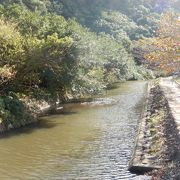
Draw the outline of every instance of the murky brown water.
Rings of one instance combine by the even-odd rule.
[[[121,84],[119,88],[109,91],[107,95],[104,99],[106,101],[113,100],[113,105],[95,106],[93,103],[80,105],[76,104],[72,104],[66,105],[64,114],[47,117],[41,120],[37,127],[27,127],[12,133],[0,139],[0,180],[20,180],[41,179],[45,180],[82,179],[102,180],[117,179],[141,179],[139,180],[147,179],[143,176],[137,176],[130,173],[127,169],[128,163],[130,159],[134,144],[137,125],[141,111],[140,104],[142,104],[145,87],[145,82],[130,82]]]

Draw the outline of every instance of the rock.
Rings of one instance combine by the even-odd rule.
[[[13,125],[11,123],[9,124],[8,125],[8,130],[13,129]]]

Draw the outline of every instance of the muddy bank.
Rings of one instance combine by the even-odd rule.
[[[149,85],[145,107],[140,125],[140,128],[136,145],[134,155],[130,164],[130,170],[134,172],[141,173],[146,173],[149,171],[153,171],[149,174],[153,175],[153,179],[165,179],[167,176],[167,179],[174,179],[179,178],[178,171],[178,167],[180,170],[180,154],[179,156],[180,148],[177,126],[173,117],[167,100],[162,90],[159,85],[158,81],[152,82]]]

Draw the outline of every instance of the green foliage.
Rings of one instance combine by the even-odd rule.
[[[142,5],[139,5],[139,6],[131,8],[131,12],[130,17],[138,26],[139,30],[137,33],[141,34],[145,37],[150,37],[154,35],[155,31],[157,28],[159,22],[160,16],[160,15],[152,11],[148,8]],[[142,36],[141,36],[139,37],[135,38],[138,39],[142,38]]]
[[[0,4],[1,2],[4,6],[8,7],[10,5],[14,4],[18,4],[25,7],[25,6],[32,11],[36,11],[37,10],[42,12],[46,12],[47,10],[48,4],[49,6],[50,1],[46,0],[0,0]]]
[[[15,93],[10,92],[8,95],[4,96],[0,96],[0,121],[3,122],[6,127],[9,128],[9,126],[18,127],[24,124],[25,120],[26,122],[31,119],[32,121],[33,116],[31,116],[29,111],[28,109],[23,102],[19,100],[19,99]]]
[[[42,12],[38,11],[33,12],[23,8],[23,7],[16,4],[12,4],[14,5],[10,5],[6,8],[2,8],[2,10],[0,11],[3,16],[5,16],[18,24],[19,28],[20,28],[20,32],[24,35],[33,34],[31,35],[36,36],[40,38],[43,38],[54,33],[57,33],[59,37],[64,37],[66,33],[68,33],[66,29],[67,25],[67,23],[63,17],[50,13],[46,13],[45,15],[41,15],[41,13]]]
[[[22,43],[23,45],[23,40],[21,35],[18,31],[16,25],[11,23],[5,22],[4,18],[0,19],[0,67],[1,67],[5,65],[17,66],[22,62],[23,56],[24,51],[23,50]]]
[[[132,56],[129,54],[122,44],[117,41],[113,40],[112,37],[105,34],[98,35],[85,29],[74,21],[69,21],[70,26],[69,27],[70,31],[72,35],[71,35],[74,40],[76,54],[75,58],[78,59],[79,68],[78,69],[78,78],[74,80],[78,82],[73,85],[75,90],[77,85],[79,90],[81,86],[82,91],[95,93],[96,90],[100,91],[107,86],[120,80],[128,79],[132,76],[133,72],[131,67],[135,67]]]
[[[23,82],[24,85],[31,87],[38,86],[36,87],[42,86],[42,88],[46,88],[48,90],[52,93],[59,89],[57,88],[62,88],[68,84],[70,82],[65,82],[64,80],[64,76],[73,64],[68,61],[66,61],[65,57],[67,53],[67,50],[71,47],[72,41],[72,39],[68,37],[60,38],[57,37],[59,36],[55,33],[51,35],[50,35],[45,39],[40,40],[34,37],[29,37],[26,42],[26,61],[24,65],[19,69],[17,73],[16,78],[18,81]],[[31,74],[31,76],[29,75],[27,74]]]
[[[55,11],[59,14],[61,14],[67,18],[76,18],[77,21],[93,30],[112,34],[112,28],[119,30],[121,35],[121,32],[118,26],[122,28],[129,36],[130,34],[130,39],[139,39],[145,36],[146,37],[152,36],[157,25],[157,21],[159,18],[158,14],[155,11],[156,3],[151,0],[146,1],[144,0],[97,0],[99,1],[93,0],[90,1],[86,0],[57,0],[52,2],[61,7],[58,11],[53,5]],[[125,27],[121,26],[124,22]],[[110,25],[114,25],[111,29]]]
[[[119,12],[115,11],[111,11],[107,12],[102,12],[102,14],[101,18],[97,20],[95,24],[96,30],[98,32],[104,32],[106,33],[114,36],[116,40],[121,41],[126,45],[127,48],[130,43],[130,39],[127,39],[130,37],[132,40],[136,35],[136,31],[138,30],[138,26],[131,20],[125,15]]]
[[[15,67],[13,75],[15,74],[14,78],[14,82],[18,91],[24,92],[28,92],[35,88],[42,88],[52,94],[56,95],[57,91],[61,91],[67,87],[69,87],[70,82],[73,77],[72,70],[75,63],[74,59],[69,59],[67,53],[71,48],[73,42],[72,38],[68,37],[67,23],[63,17],[49,13],[41,17],[39,11],[33,12],[25,9],[18,5],[15,4],[6,8],[2,8],[2,14],[16,23],[17,25],[13,24],[14,23],[5,22],[4,18],[0,21],[1,25],[0,39],[2,39],[1,48],[1,66],[5,69],[5,65],[11,66]],[[18,26],[19,29],[15,28]],[[1,73],[1,75],[5,75]]]

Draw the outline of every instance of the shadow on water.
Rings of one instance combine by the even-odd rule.
[[[40,129],[44,129],[42,128],[46,129],[53,128],[56,126],[56,123],[48,121],[43,121],[43,122],[42,124],[41,120],[38,122],[36,122],[29,125],[24,126],[26,127],[21,127],[18,129],[14,129],[8,132],[6,132],[2,134],[1,135],[0,139],[5,138],[11,138],[11,137],[20,135],[25,134],[30,134],[34,132],[35,130]]]
[[[55,127],[58,125],[65,124],[62,122],[63,123],[52,120],[54,119],[49,120],[50,115],[51,116],[54,117],[59,116],[57,117],[66,116],[71,116],[79,113],[76,111],[75,110],[91,108],[104,107],[112,106],[114,104],[96,104],[96,102],[90,101],[92,102],[76,103],[71,103],[63,104],[63,110],[55,112],[50,112],[50,114],[47,114],[42,117],[38,119],[38,121],[27,125],[23,127],[21,127],[17,129],[13,129],[10,131],[8,131],[0,135],[0,139],[5,138],[11,138],[11,137],[20,135],[25,134],[30,134],[39,129],[50,129]]]
[[[57,112],[57,113],[50,114],[43,117],[39,119],[38,120],[38,121],[27,125],[23,127],[21,127],[17,129],[13,129],[10,131],[5,132],[0,135],[0,140],[5,138],[11,138],[11,137],[20,135],[25,134],[30,134],[34,132],[35,130],[42,129],[50,129],[55,127],[60,124],[64,124],[63,123],[54,121],[55,120],[49,120],[48,116],[59,116],[60,118],[61,114],[63,116],[70,116],[78,113],[76,112],[68,111],[67,108],[66,110],[60,113]]]

